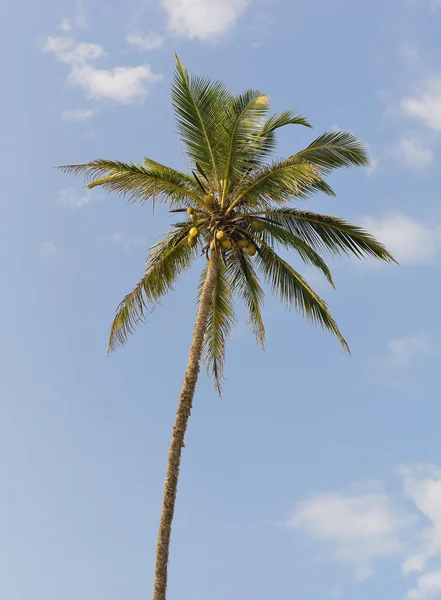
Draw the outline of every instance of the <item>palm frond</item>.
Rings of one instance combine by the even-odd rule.
[[[108,191],[113,192],[125,197],[131,202],[161,199],[167,201],[171,206],[180,205],[188,205],[191,200],[202,203],[190,178],[183,173],[151,161],[150,167],[103,159],[98,159],[84,164],[59,166],[60,171],[78,176],[83,175],[89,188],[101,186]],[[144,159],[146,165],[150,159]]]
[[[315,166],[308,163],[290,159],[278,161],[252,172],[248,178],[242,183],[241,189],[237,190],[235,198],[227,210],[229,212],[242,203],[248,207],[269,207],[272,203],[283,204],[294,198],[306,198],[317,191],[321,191],[330,195],[334,195],[332,188],[322,180]]]
[[[248,325],[255,336],[258,346],[264,347],[265,335],[265,330],[261,312],[263,307],[264,297],[264,293],[261,287],[250,257],[235,246],[232,252],[226,255],[227,271],[233,292],[241,298],[248,313]]]
[[[321,256],[307,243],[299,237],[295,235],[290,231],[276,224],[269,218],[263,218],[262,220],[265,224],[265,230],[261,233],[261,237],[267,245],[273,247],[274,241],[287,249],[291,249],[295,251],[306,265],[315,267],[323,274],[331,286],[335,289],[335,285],[329,268]]]
[[[221,395],[221,389],[224,376],[224,369],[227,339],[229,339],[231,330],[234,326],[236,321],[231,290],[226,275],[226,271],[224,263],[220,261],[218,267],[218,271],[215,284],[211,298],[206,330],[204,338],[203,355],[203,360],[208,372],[212,378],[219,395]],[[206,277],[208,266],[206,266],[201,276],[199,291],[200,292],[202,288]]]
[[[219,190],[220,172],[220,166],[225,157],[226,137],[225,124],[227,120],[228,109],[232,100],[232,94],[223,83],[199,76],[190,76],[176,55],[176,68],[171,92],[172,102],[176,117],[179,134],[186,148],[188,154],[195,164],[199,164],[207,174],[213,187]]]
[[[369,166],[369,161],[366,146],[350,133],[342,131],[336,132],[326,132],[314,140],[308,147],[294,155],[291,159],[295,159],[299,161],[306,161],[317,166],[323,175],[337,168],[355,166]]]
[[[267,156],[276,148],[276,140],[275,133],[277,129],[290,125],[300,125],[311,128],[310,123],[301,115],[292,110],[287,110],[282,113],[272,115],[263,126],[260,133],[262,142],[261,141],[262,149],[262,156]]]
[[[254,154],[260,154],[260,133],[263,119],[268,110],[268,97],[255,90],[249,90],[234,97],[231,109],[231,126],[228,126],[228,146],[226,156],[226,164],[224,170],[224,182],[222,194],[224,200],[230,186],[234,184],[234,180],[240,179],[246,171],[253,163]]]
[[[258,265],[266,281],[280,298],[286,307],[295,309],[314,323],[320,325],[323,330],[327,330],[337,337],[344,351],[349,352],[349,348],[336,323],[332,317],[325,301],[314,292],[301,275],[297,272],[268,245],[261,241],[257,247]]]
[[[153,246],[146,265],[145,275],[130,293],[126,295],[119,305],[111,327],[108,348],[109,353],[124,344],[139,323],[145,320],[146,315],[150,314],[160,300],[171,288],[180,275],[186,270],[197,255],[198,247],[190,248],[187,242],[187,238],[190,224],[184,224],[181,228],[167,235],[165,239]]]
[[[358,258],[374,258],[388,262],[396,262],[392,255],[386,249],[374,236],[358,226],[349,223],[343,219],[337,217],[301,210],[285,208],[253,213],[261,216],[282,227],[301,239],[319,253],[327,253],[333,255],[354,255]]]

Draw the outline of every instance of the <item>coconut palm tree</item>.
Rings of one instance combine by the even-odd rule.
[[[110,331],[109,352],[125,343],[128,337],[190,266],[201,256],[203,264],[198,293],[199,302],[185,375],[172,434],[157,545],[153,600],[165,600],[171,528],[174,512],[182,450],[202,357],[219,393],[222,385],[226,343],[236,319],[232,298],[238,297],[248,310],[249,324],[259,345],[263,347],[265,334],[262,313],[264,294],[260,277],[283,302],[336,336],[344,351],[349,351],[348,345],[324,302],[297,271],[277,253],[278,248],[294,250],[303,262],[318,269],[333,287],[332,275],[322,255],[352,255],[358,258],[371,257],[385,261],[394,261],[385,247],[364,230],[339,218],[298,208],[297,202],[319,192],[336,195],[323,178],[336,168],[369,165],[365,147],[349,132],[328,132],[321,135],[308,146],[284,159],[271,159],[278,129],[290,125],[310,126],[305,118],[291,110],[269,116],[268,96],[254,89],[235,95],[223,83],[198,76],[190,76],[177,57],[171,95],[179,135],[188,156],[189,173],[179,171],[145,157],[141,165],[102,159],[82,164],[60,167],[65,172],[84,175],[90,189],[99,186],[136,202],[160,202],[182,219],[173,224],[162,240],[151,248],[143,278],[118,306]]]

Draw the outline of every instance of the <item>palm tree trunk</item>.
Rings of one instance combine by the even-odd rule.
[[[198,310],[189,355],[187,368],[177,410],[168,457],[168,463],[164,491],[162,510],[157,543],[153,600],[166,600],[168,562],[172,521],[174,513],[181,457],[188,420],[190,416],[195,389],[200,367],[200,362],[209,311],[210,302],[218,271],[218,255],[213,252],[210,258],[205,281],[201,292]]]

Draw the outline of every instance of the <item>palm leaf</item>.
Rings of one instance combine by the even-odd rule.
[[[369,166],[369,160],[366,147],[354,136],[347,132],[340,131],[336,132],[326,132],[318,137],[305,149],[290,157],[302,161],[306,161],[317,166],[323,174],[340,167],[361,166]]]
[[[263,305],[264,297],[264,293],[260,285],[250,257],[236,247],[234,247],[232,252],[226,256],[227,270],[233,292],[241,298],[248,313],[248,325],[255,336],[257,344],[263,348],[266,335],[261,312]]]
[[[262,156],[266,156],[274,150],[276,146],[276,140],[275,133],[277,129],[290,125],[300,125],[311,128],[310,124],[303,116],[296,113],[292,110],[288,110],[281,113],[272,115],[263,126],[261,131],[262,147]]]
[[[211,296],[210,305],[206,330],[204,338],[203,355],[204,362],[208,372],[211,376],[218,392],[221,396],[221,389],[224,376],[224,370],[226,347],[226,343],[230,336],[231,329],[235,325],[236,321],[231,290],[226,277],[226,271],[224,263],[220,261],[215,285]],[[201,291],[207,272],[208,265],[202,273],[199,291]]]
[[[149,199],[155,200],[159,199],[167,201],[171,206],[180,205],[188,205],[191,200],[202,203],[191,182],[191,178],[184,174],[154,162],[149,167],[111,160],[99,159],[85,164],[67,165],[58,168],[64,172],[76,175],[83,175],[90,188],[101,186],[108,191],[127,197],[129,201],[137,201],[144,202]],[[146,165],[150,159],[144,159]]]
[[[268,245],[261,241],[257,247],[258,257],[258,266],[264,276],[266,281],[280,298],[284,305],[289,308],[293,307],[312,322],[321,326],[323,330],[327,330],[337,337],[344,351],[349,352],[349,348],[336,323],[330,313],[326,303],[314,292],[301,275],[297,272]]]
[[[191,249],[187,242],[188,231],[191,225],[185,223],[180,229],[171,233],[162,241],[152,247],[146,266],[145,275],[130,293],[126,295],[119,305],[111,327],[108,348],[109,353],[124,344],[139,323],[144,321],[147,314],[151,313],[159,301],[171,288],[180,275],[190,266],[192,261],[197,255],[197,246]]]
[[[306,198],[317,191],[321,191],[330,195],[334,195],[333,190],[322,179],[315,166],[305,162],[300,162],[294,159],[277,161],[253,172],[243,183],[240,190],[236,190],[236,197],[227,210],[229,212],[242,203],[248,207],[268,207],[273,203],[284,204],[293,198]]]
[[[224,182],[222,196],[224,200],[230,186],[234,183],[234,179],[240,179],[253,163],[253,158],[257,151],[259,155],[259,140],[263,118],[268,110],[268,97],[255,90],[249,90],[235,97],[232,104],[230,121],[231,125],[228,132],[228,147],[226,157],[226,165],[224,171]]]
[[[333,288],[335,289],[335,285],[329,268],[321,256],[308,244],[299,237],[295,235],[290,231],[273,223],[268,217],[261,220],[265,223],[265,229],[261,236],[265,243],[272,247],[274,242],[279,243],[287,249],[291,249],[297,252],[299,256],[306,265],[315,267],[322,273]]]
[[[189,75],[176,56],[176,68],[171,92],[172,102],[176,117],[179,134],[191,159],[202,167],[209,177],[213,188],[219,189],[220,173],[220,166],[225,157],[226,137],[225,124],[227,120],[228,109],[231,104],[232,96],[228,89],[222,83],[203,77]]]
[[[282,208],[255,214],[259,214],[273,223],[282,227],[301,239],[319,253],[325,252],[332,255],[355,255],[358,259],[373,257],[388,262],[397,262],[384,246],[369,233],[360,227],[349,223],[343,219],[337,217],[315,213],[313,212],[287,208]]]

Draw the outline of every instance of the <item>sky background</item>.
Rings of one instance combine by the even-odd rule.
[[[340,128],[351,131],[370,145],[371,169],[341,171],[330,179],[339,197],[316,197],[307,208],[344,217],[373,231],[399,259],[400,266],[332,260],[337,290],[309,270],[304,273],[330,306],[353,351],[352,358],[341,354],[337,342],[267,297],[265,315],[268,336],[265,354],[257,350],[242,318],[228,348],[225,393],[220,401],[205,374],[201,374],[184,454],[172,542],[169,600],[220,600],[241,598],[289,600],[441,599],[441,460],[439,382],[441,212],[439,149],[441,145],[441,1],[215,0],[98,1],[10,0],[0,7],[2,71],[2,182],[0,230],[1,316],[0,377],[0,596],[8,600],[141,600],[151,596],[155,546],[169,440],[195,316],[195,292],[201,263],[183,278],[148,322],[116,353],[106,358],[107,331],[118,303],[141,277],[148,247],[168,228],[169,213],[129,204],[53,170],[56,165],[106,158],[140,161],[144,155],[182,169],[186,164],[175,131],[169,97],[175,50],[189,70],[225,80],[237,92],[252,86],[270,95],[274,111],[294,108],[311,120],[316,132],[289,129],[280,136],[278,155],[290,155],[324,130]]]

